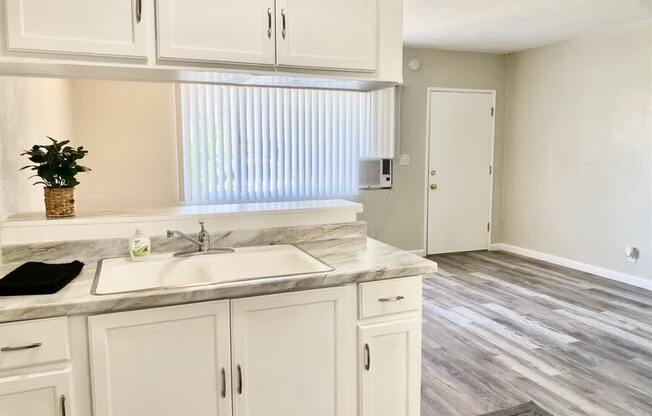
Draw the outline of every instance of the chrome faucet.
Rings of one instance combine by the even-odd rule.
[[[206,231],[204,221],[199,221],[201,229],[196,238],[191,237],[182,232],[174,230],[167,230],[167,238],[185,239],[197,245],[197,250],[195,251],[174,253],[174,257],[188,257],[197,255],[223,253],[233,252],[235,250],[231,248],[223,248],[211,249],[210,242],[210,234]]]

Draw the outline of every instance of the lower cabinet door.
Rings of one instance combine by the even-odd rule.
[[[204,416],[226,416],[231,415],[229,301],[219,301],[108,314],[89,317],[89,334],[91,357],[94,416],[177,416],[181,415]]]
[[[420,337],[420,323],[419,319],[415,319],[360,327],[360,397],[361,416],[419,416],[420,412],[421,342]]]
[[[356,329],[355,286],[340,287],[233,300],[231,305],[232,319],[232,335],[234,416],[350,416],[356,414],[355,387],[355,333]]]
[[[0,415],[15,416],[72,416],[73,414],[70,398],[70,376],[68,371],[14,376],[0,379]]]

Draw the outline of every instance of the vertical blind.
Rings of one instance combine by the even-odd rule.
[[[384,133],[387,121],[377,113],[386,105],[377,103],[372,93],[322,90],[184,84],[179,87],[182,132],[184,197],[186,201],[224,203],[314,199],[355,194],[358,190],[358,163],[361,157],[377,153],[383,146],[375,143],[379,131]]]
[[[391,88],[374,91],[369,93],[368,102],[369,110],[367,119],[362,121],[370,125],[366,135],[361,137],[361,142],[360,157],[364,159],[393,159],[395,156],[395,135],[396,131],[395,118],[396,107],[395,96],[395,88]]]

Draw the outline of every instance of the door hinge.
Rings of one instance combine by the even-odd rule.
[[[494,107],[491,107],[491,115],[493,118],[495,110]]]
[[[491,230],[491,228],[490,223],[487,223],[487,231],[490,232]]]

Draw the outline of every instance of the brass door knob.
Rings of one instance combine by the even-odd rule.
[[[437,188],[437,184],[431,184],[430,187],[431,190],[436,190]]]

